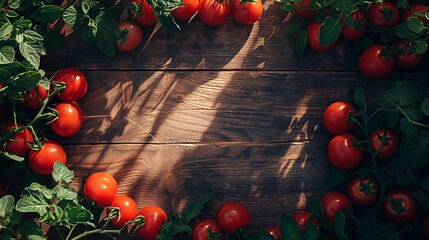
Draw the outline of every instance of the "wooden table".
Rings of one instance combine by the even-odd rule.
[[[317,53],[307,48],[303,57],[294,52],[294,37],[287,32],[298,19],[279,9],[279,3],[269,0],[264,2],[264,16],[254,26],[240,26],[230,19],[219,28],[206,27],[197,17],[188,25],[182,23],[182,32],[175,33],[166,29],[159,30],[146,46],[129,53],[119,53],[113,58],[106,57],[93,46],[81,45],[78,35],[73,35],[68,39],[67,48],[44,59],[43,67],[53,72],[62,68],[73,67],[82,70],[89,80],[88,94],[79,102],[85,115],[83,128],[75,137],[60,140],[66,147],[68,154],[68,166],[76,171],[76,187],[80,187],[83,178],[96,171],[105,171],[113,174],[119,183],[119,194],[127,194],[136,200],[140,208],[153,204],[161,206],[170,214],[183,209],[190,201],[213,191],[215,195],[202,216],[215,217],[216,209],[222,202],[233,200],[245,203],[253,214],[252,228],[261,229],[270,224],[278,224],[282,213],[292,213],[305,207],[308,199],[322,196],[327,190],[323,185],[330,169],[327,157],[327,143],[331,137],[322,124],[323,110],[332,102],[346,99],[349,87],[355,80],[361,83],[373,107],[379,94],[387,88],[390,79],[401,77],[420,79],[429,76],[423,65],[412,73],[395,71],[389,79],[377,81],[364,79],[359,73],[357,66],[358,54],[354,53],[349,43],[342,42],[333,50],[327,53]],[[152,29],[144,29],[146,43]]]

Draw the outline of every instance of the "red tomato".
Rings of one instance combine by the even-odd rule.
[[[328,145],[328,158],[332,166],[340,170],[351,170],[359,166],[362,161],[364,157],[364,152],[354,146],[355,142],[359,141],[355,135],[348,133],[343,133],[345,134],[340,134],[331,139]]]
[[[399,223],[404,223],[409,222],[415,219],[417,215],[418,211],[418,203],[412,195],[412,193],[405,189],[398,189],[390,192],[386,194],[385,200],[383,204],[383,213],[385,214],[386,218],[392,221]]]
[[[361,10],[357,10],[351,14],[351,16],[355,23],[354,27],[346,25],[344,22],[344,17],[341,18],[341,22],[343,23],[343,27],[340,36],[342,39],[350,41],[355,41],[360,39],[365,35],[368,24],[367,25],[366,19],[364,14]]]
[[[326,52],[333,48],[337,44],[338,40],[338,39],[332,43],[328,45],[324,46],[321,45],[320,40],[320,29],[322,25],[322,23],[312,23],[308,25],[308,45],[314,50],[318,52]]]
[[[375,178],[371,177],[362,178],[358,176],[354,178],[349,182],[347,190],[349,196],[353,203],[360,206],[370,206],[374,204],[378,199],[380,194],[380,190],[378,182]]]
[[[58,71],[54,76],[53,81],[66,83],[66,88],[58,93],[58,97],[62,100],[67,101],[77,101],[84,97],[87,91],[88,85],[87,80],[84,74],[80,71],[76,69],[72,68],[68,68]]]
[[[138,212],[138,208],[136,202],[131,198],[127,196],[123,195],[116,195],[110,205],[111,207],[115,207],[119,208],[120,214],[120,218],[116,217],[110,220],[110,222],[114,225],[118,227],[122,227],[123,226],[129,221],[137,217]]]
[[[368,22],[376,27],[385,29],[388,28],[392,28],[396,26],[400,21],[400,14],[398,9],[394,3],[386,1],[381,2],[383,3],[375,3],[371,4],[367,12],[367,20]]]
[[[377,44],[375,44],[366,49],[360,56],[359,61],[359,69],[362,74],[366,77],[370,79],[374,79],[374,80],[383,78],[389,75],[393,71],[395,63],[394,58],[390,57],[391,58],[387,59],[383,56],[383,52],[384,46]]]
[[[22,94],[23,100],[23,105],[26,107],[34,109],[40,109],[42,105],[42,102],[47,98],[48,92],[42,85],[38,84],[37,86],[37,90],[35,89],[31,89],[31,90],[27,92]]]
[[[115,45],[116,49],[123,52],[127,52],[131,51],[135,49],[141,44],[143,37],[143,32],[141,28],[141,27],[134,23],[129,21],[123,21],[118,23],[118,28],[117,26],[118,31],[123,33],[122,37],[116,40]]]
[[[324,126],[331,134],[335,135],[349,132],[355,127],[355,123],[348,121],[348,115],[356,112],[355,111],[354,106],[347,102],[339,101],[331,104],[325,109],[323,117]]]
[[[192,231],[192,240],[208,240],[213,239],[208,237],[209,232],[215,232],[221,235],[224,235],[223,231],[217,222],[213,219],[204,219],[197,222]]]
[[[61,145],[61,144],[53,140],[46,140],[41,150],[37,150],[31,149],[28,156],[28,163],[32,170],[42,175],[48,175],[52,174],[54,163],[57,161],[59,161],[66,165],[67,158],[66,151]]]
[[[307,228],[307,227],[311,214],[309,211],[304,210],[296,212],[293,216],[293,219],[297,222],[301,231],[305,231]],[[320,219],[316,217],[313,217],[312,222],[315,225],[320,225]]]
[[[153,9],[148,3],[147,0],[131,0],[131,2],[133,2],[141,6],[141,15],[133,14],[132,12],[132,21],[143,27],[147,27],[151,26],[157,22],[157,19]]]
[[[371,146],[373,151],[377,152],[378,150],[377,159],[384,160],[393,158],[398,151],[399,147],[399,136],[389,129],[378,129],[371,133],[369,137]]]
[[[231,234],[235,234],[238,230],[251,224],[251,215],[249,209],[243,204],[239,202],[224,202],[219,208],[217,212],[217,219],[220,225],[227,233]]]
[[[427,238],[429,238],[429,214],[426,214],[426,215],[423,221],[423,230]]]
[[[395,60],[395,64],[401,68],[407,70],[409,70],[415,67],[422,61],[423,57],[423,55],[418,53],[413,53],[411,50],[411,43],[407,42],[407,41],[402,39],[398,39],[394,44],[395,49],[397,49],[398,53],[394,55]]]
[[[81,129],[83,122],[83,113],[79,105],[75,102],[60,102],[53,107],[58,113],[58,118],[54,121],[50,123],[50,127],[54,133],[60,136],[65,137],[69,137],[74,135]]]
[[[209,26],[216,27],[221,25],[225,22],[229,15],[231,7],[230,6],[228,2],[229,1],[219,0],[201,0],[200,3],[198,10],[198,15],[202,22]]]
[[[175,19],[184,21],[188,21],[192,16],[194,16],[198,9],[199,4],[199,0],[183,0],[183,5],[182,5],[171,12],[171,13]]]
[[[5,194],[5,189],[2,183],[0,183],[0,198],[2,198]]]
[[[138,214],[138,216],[143,216],[145,219],[145,224],[141,227],[138,230],[139,235],[145,240],[155,240],[157,235],[160,233],[160,229],[163,224],[168,221],[168,219],[167,215],[164,211],[164,210],[159,207],[155,206],[147,206],[142,209]]]
[[[19,156],[23,156],[30,150],[30,146],[27,144],[34,142],[34,137],[29,129],[24,129],[11,138],[3,147],[3,151],[7,152],[12,153]],[[5,131],[9,132],[18,127],[18,128],[24,126],[23,124],[19,123],[17,123],[17,127],[13,122],[7,122],[3,124],[3,131]]]
[[[98,172],[90,175],[86,181],[84,185],[84,189],[83,190],[84,196],[95,201],[101,206],[106,206],[110,205],[116,196],[118,187],[117,183],[115,179],[111,174],[104,172]]]
[[[429,22],[429,20],[424,17],[424,16],[426,12],[429,7],[427,5],[423,4],[417,4],[413,5],[408,8],[406,8],[402,14],[402,22],[406,22],[410,17],[415,16],[424,24],[422,25],[427,25]],[[421,14],[421,16],[418,16],[417,13]]]
[[[231,7],[231,13],[232,17],[237,23],[246,25],[250,25],[254,24],[257,20],[259,20],[262,15],[263,9],[261,0],[255,0],[251,2],[249,1],[242,3],[241,0],[232,0]]]
[[[347,208],[352,208],[352,204],[349,198],[344,194],[340,192],[327,192],[322,199],[322,206],[323,206],[326,219],[328,222],[332,222],[336,219],[335,218],[336,213],[341,211]]]
[[[311,0],[304,0],[297,2],[294,6],[294,14],[308,20],[312,20],[317,14],[317,12],[313,6],[311,4]]]
[[[268,226],[265,230],[273,237],[274,237],[275,240],[281,240],[281,230],[280,225],[272,225]]]

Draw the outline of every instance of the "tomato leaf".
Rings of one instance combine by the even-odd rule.
[[[354,82],[351,87],[349,91],[349,98],[352,103],[361,109],[367,110],[367,102],[366,97],[363,90],[361,84],[360,86],[359,82]]]
[[[15,51],[13,47],[9,46],[5,46],[0,48],[0,64],[5,64],[12,63],[14,61],[15,57]]]
[[[336,0],[334,3],[333,7],[337,9],[341,14],[346,15],[350,15],[354,9],[354,1],[352,0]]]
[[[42,216],[48,213],[51,205],[48,203],[46,199],[39,196],[26,196],[28,197],[23,197],[19,199],[16,205],[16,210],[20,212],[35,212]]]
[[[199,215],[204,207],[204,205],[214,197],[214,193],[209,193],[197,199],[189,204],[185,209],[181,215],[182,219],[186,222],[184,223],[187,224],[194,218]]]
[[[298,223],[290,216],[285,214],[282,214],[281,217],[281,234],[282,238],[290,240],[296,240],[298,239],[300,235],[299,232],[300,232]]]
[[[108,15],[104,12],[100,12],[97,16],[95,20],[96,26],[93,30],[94,37],[96,46],[106,55],[112,58],[115,54],[115,49],[114,44],[115,42],[116,32],[115,32],[117,24],[116,20]]]
[[[423,208],[427,210],[429,207],[429,205],[428,200],[429,200],[426,194],[422,191],[418,190],[419,191],[414,191],[413,194],[414,198],[420,203]]]
[[[304,240],[314,240],[318,238],[319,234],[319,230],[317,226],[311,222],[309,222],[307,226],[307,228],[304,235]]]
[[[424,165],[429,162],[429,160],[427,157],[429,154],[429,150],[428,143],[421,136],[416,138],[408,138],[401,141],[400,150],[400,158],[403,165],[408,169],[416,169]]]
[[[407,23],[402,23],[395,27],[394,32],[399,38],[404,39],[412,39],[417,35],[408,27]]]
[[[345,216],[343,212],[341,211],[340,211],[335,214],[335,232],[336,236],[340,239],[345,239],[344,230],[345,232]]]
[[[66,222],[72,225],[76,225],[80,223],[85,223],[93,219],[93,216],[90,211],[81,206],[69,206],[64,209],[65,220],[68,221]]]
[[[1,198],[0,199],[0,218],[5,218],[11,215],[12,214],[15,207],[14,201],[15,201],[14,197],[11,195],[6,195]]]
[[[428,45],[426,41],[422,40],[416,40],[416,42],[415,40],[416,46],[414,50],[415,53],[420,53],[422,54],[426,52],[428,48]]]
[[[420,133],[421,130],[420,127],[411,122],[407,119],[405,118],[403,118],[400,120],[401,130],[405,135],[408,138],[412,138],[417,137]]]
[[[62,162],[58,161],[57,160],[54,164],[52,175],[53,179],[60,184],[62,182],[64,182],[68,184],[72,182],[72,180],[74,177],[74,173],[73,171],[68,169]]]
[[[325,217],[323,208],[322,204],[320,200],[316,198],[312,198],[309,202],[308,205],[308,209],[309,211],[320,219],[321,219],[322,222],[325,222]]]
[[[33,15],[34,18],[41,21],[49,22],[53,22],[62,16],[64,12],[63,8],[59,7],[61,6],[53,5],[43,5],[45,6],[40,6]]]
[[[409,17],[406,23],[408,28],[412,31],[417,34],[421,33],[424,29],[425,28],[423,24],[418,18],[413,16],[414,17]]]
[[[342,171],[337,169],[333,169],[330,173],[330,174],[326,180],[324,185],[329,188],[334,188],[342,184],[348,173],[347,171]]]
[[[53,190],[55,193],[57,199],[62,200],[77,200],[78,197],[77,192],[71,190],[63,187],[59,185],[58,185],[54,187]]]
[[[17,233],[26,236],[34,236],[43,237],[43,232],[42,230],[36,222],[32,220],[27,220],[29,221],[26,221],[18,228]],[[33,238],[28,238],[31,239],[35,239]]]
[[[305,47],[307,44],[308,32],[305,30],[304,30],[300,32],[296,41],[295,42],[295,51],[301,55],[303,55]]]
[[[385,120],[388,128],[392,128],[396,127],[399,122],[400,113],[396,111],[388,111],[384,113],[385,115]]]
[[[334,42],[339,38],[342,28],[342,24],[339,17],[338,18],[329,17],[324,20],[324,24],[321,26],[320,31],[320,43],[322,46],[326,46]]]

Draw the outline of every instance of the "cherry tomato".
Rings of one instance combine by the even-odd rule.
[[[207,240],[214,239],[208,237],[209,232],[214,232],[219,234],[222,235],[224,234],[223,231],[217,222],[213,219],[201,219],[203,220],[198,221],[194,227],[193,226],[192,235],[192,240]]]
[[[153,9],[148,3],[147,0],[132,0],[130,1],[135,3],[139,6],[141,6],[141,15],[131,13],[132,17],[132,21],[143,27],[147,27],[151,26],[157,22],[157,19]]]
[[[354,129],[356,124],[348,120],[348,115],[354,113],[355,113],[355,109],[353,105],[347,102],[342,101],[338,101],[331,104],[325,109],[323,117],[324,126],[331,134],[335,135],[349,132]]]
[[[90,175],[86,181],[84,185],[84,189],[83,190],[84,196],[95,201],[101,206],[106,206],[110,205],[116,196],[118,187],[117,183],[115,179],[111,174],[104,172],[98,172]]]
[[[359,140],[355,135],[348,133],[343,133],[345,134],[340,134],[331,139],[328,145],[328,158],[332,166],[340,170],[351,170],[359,166],[362,161],[364,157],[364,152],[353,145]]]
[[[294,14],[308,20],[312,20],[317,14],[317,12],[313,6],[311,4],[311,0],[304,0],[297,2],[294,6]]]
[[[66,68],[57,72],[54,77],[53,81],[65,83],[66,87],[65,89],[61,91],[57,94],[60,99],[66,101],[77,101],[84,97],[87,91],[88,85],[87,80],[84,74],[80,71],[76,69],[72,68]]]
[[[31,133],[29,129],[24,129],[19,132],[14,136],[10,139],[7,142],[3,147],[3,151],[7,152],[12,153],[19,156],[23,156],[30,150],[30,146],[27,144],[34,142],[34,137]],[[19,123],[17,123],[17,127],[13,122],[7,122],[3,124],[3,131],[5,131],[9,132],[18,127],[18,128],[24,126],[23,124]]]
[[[395,134],[392,130],[388,129],[378,129],[371,133],[369,137],[371,146],[373,151],[376,152],[378,151],[377,155],[377,159],[384,160],[393,158],[398,151],[399,147],[399,136]]]
[[[23,105],[26,107],[34,109],[40,109],[42,105],[42,101],[43,101],[47,98],[48,92],[42,85],[38,84],[37,87],[37,91],[35,87],[35,89],[31,89],[31,90],[27,92],[22,94],[23,100]]]
[[[383,55],[384,46],[376,44],[369,47],[360,55],[359,62],[359,69],[362,74],[366,77],[370,79],[374,79],[374,80],[383,78],[389,75],[393,71],[395,63],[394,58],[390,57],[386,59]]]
[[[328,45],[325,46],[320,44],[320,29],[322,25],[322,23],[312,23],[308,25],[308,46],[314,50],[318,52],[326,52],[333,48],[337,44],[338,40],[338,39],[332,43]]]
[[[198,15],[202,22],[209,26],[216,27],[220,26],[221,25],[225,22],[229,15],[231,7],[230,6],[228,2],[229,1],[219,0],[201,0],[200,3],[198,10]]]
[[[341,18],[341,22],[343,23],[343,27],[340,36],[343,39],[349,41],[355,41],[360,39],[365,35],[368,24],[367,25],[366,19],[364,13],[360,10],[356,10],[351,14],[351,18],[352,18],[355,24],[355,26],[349,26],[343,22],[345,21],[344,17]]]
[[[249,1],[242,3],[241,0],[232,0],[231,7],[231,13],[232,17],[237,23],[245,25],[250,25],[254,24],[257,20],[259,20],[262,15],[263,9],[261,0],[256,0],[251,2]]]
[[[281,240],[281,230],[280,225],[271,225],[267,227],[266,228],[265,230],[273,237],[274,237],[275,240]]]
[[[427,25],[429,22],[429,20],[424,17],[425,14],[429,6],[428,6],[424,4],[416,4],[414,5],[413,5],[408,8],[406,8],[402,14],[402,22],[407,22],[408,18],[415,16],[424,24],[422,25]],[[422,14],[418,16],[417,13]]]
[[[358,176],[352,179],[349,183],[347,189],[348,195],[354,204],[361,206],[370,206],[374,204],[378,199],[380,194],[380,190],[379,185],[376,179],[372,177],[368,177],[362,178]]]
[[[385,29],[389,29],[395,27],[400,21],[400,14],[398,9],[394,3],[386,1],[381,2],[383,3],[375,3],[371,4],[367,12],[367,20],[368,22],[376,27]]]
[[[61,144],[53,140],[46,140],[41,150],[37,150],[31,149],[29,153],[28,158],[29,165],[32,170],[42,175],[48,175],[52,174],[53,168],[56,161],[59,161],[66,165],[67,158],[66,151],[61,145]]]
[[[383,212],[387,219],[399,223],[404,223],[409,222],[415,219],[417,215],[418,211],[418,203],[412,195],[412,193],[405,189],[398,189],[390,192],[386,194],[385,200],[383,204]]]
[[[118,227],[122,227],[123,226],[129,221],[137,217],[138,212],[138,208],[136,202],[131,198],[127,196],[123,195],[116,195],[110,205],[111,207],[115,207],[119,208],[120,214],[120,218],[116,217],[110,220],[110,222],[114,225]]]
[[[5,194],[5,189],[2,183],[0,183],[0,198],[2,198]]]
[[[298,224],[301,231],[305,231],[307,228],[308,224],[311,214],[310,212],[305,210],[301,210],[301,211],[296,212],[292,217]],[[320,225],[320,219],[316,217],[313,217],[312,219],[312,223],[315,225]]]
[[[424,216],[423,225],[423,230],[425,234],[426,237],[429,238],[429,214],[426,214],[425,218]]]
[[[157,206],[147,206],[142,209],[138,214],[138,216],[143,216],[145,219],[145,223],[142,227],[138,228],[138,232],[140,236],[141,237],[145,240],[155,240],[157,235],[160,233],[160,229],[163,224],[168,221],[168,219],[167,215],[164,211],[164,210]]]
[[[394,55],[395,63],[398,66],[403,69],[408,70],[412,69],[418,65],[422,60],[423,59],[423,55],[418,53],[413,53],[412,50],[411,43],[406,41],[402,39],[398,39],[400,40],[395,41],[394,45],[395,49],[397,49],[398,53]]]
[[[183,21],[187,21],[193,16],[194,16],[198,9],[199,4],[199,0],[184,0],[182,5],[171,12],[171,13],[175,19]]]
[[[243,204],[239,202],[224,202],[219,208],[217,212],[217,218],[220,225],[227,233],[231,234],[235,234],[238,230],[251,224],[251,215],[249,209]]]
[[[50,127],[54,133],[60,136],[65,137],[69,137],[74,135],[81,129],[83,122],[83,114],[81,109],[76,102],[60,102],[53,107],[58,113],[58,118],[54,121],[50,123]]]
[[[122,21],[118,23],[118,27],[117,28],[120,33],[121,31],[122,36],[118,39],[116,40],[115,45],[116,49],[123,52],[127,52],[131,51],[135,49],[141,44],[143,37],[143,32],[140,26],[132,22],[128,21]]]
[[[352,208],[352,204],[349,198],[344,194],[340,192],[328,192],[323,196],[322,201],[322,206],[323,206],[326,219],[329,222],[334,222],[336,213],[341,211],[347,208],[351,209]]]

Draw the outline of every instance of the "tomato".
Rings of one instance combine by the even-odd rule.
[[[328,144],[328,158],[332,166],[340,170],[351,170],[359,166],[362,161],[364,157],[364,152],[353,145],[359,140],[355,135],[348,133],[343,133],[345,134],[340,134],[332,138]]]
[[[157,22],[157,19],[153,9],[148,3],[147,0],[131,0],[131,2],[133,2],[140,6],[141,14],[142,15],[131,13],[132,19],[132,21],[143,27],[147,27],[151,26]]]
[[[259,20],[262,14],[263,10],[262,4],[261,0],[247,1],[243,3],[239,0],[232,0],[231,7],[231,15],[232,17],[237,23],[245,25],[250,25],[254,24],[257,20]]]
[[[336,213],[348,208],[350,209],[352,208],[352,204],[349,198],[344,194],[340,192],[328,192],[323,196],[322,201],[322,205],[324,209],[325,217],[328,222],[332,222],[336,219],[335,218]]]
[[[349,41],[355,41],[360,39],[365,35],[368,24],[367,25],[366,19],[364,13],[360,10],[356,10],[351,14],[351,18],[353,19],[355,26],[349,26],[343,22],[345,21],[344,17],[341,18],[341,22],[343,23],[343,27],[340,36],[343,39]]]
[[[224,235],[223,231],[217,222],[213,219],[203,219],[199,221],[198,221],[192,230],[192,240],[207,240],[214,239],[208,237],[209,232],[215,232],[221,235]]]
[[[395,41],[394,45],[395,49],[399,52],[394,55],[395,60],[395,64],[401,68],[407,70],[409,70],[415,67],[422,61],[423,57],[423,55],[418,53],[413,53],[411,43],[406,41],[407,40],[400,39],[396,41]]]
[[[42,175],[48,175],[52,174],[54,163],[57,161],[59,161],[66,165],[67,157],[66,152],[64,148],[63,148],[61,144],[53,140],[46,140],[43,145],[42,149],[38,150],[31,149],[28,156],[28,163],[32,170]]]
[[[413,197],[411,192],[405,189],[398,189],[390,192],[386,194],[385,200],[383,204],[383,212],[386,218],[397,223],[404,223],[409,222],[415,219],[417,215],[418,211],[418,204],[414,197]]]
[[[168,219],[167,215],[163,209],[157,206],[147,206],[142,209],[138,214],[138,216],[143,216],[145,219],[145,223],[142,227],[138,228],[138,232],[141,237],[145,240],[155,240],[157,235],[160,233],[160,229],[163,224],[168,221]]]
[[[54,121],[50,123],[50,127],[54,133],[60,136],[65,137],[69,137],[74,135],[81,129],[83,122],[83,113],[79,105],[75,102],[60,102],[53,107],[58,113],[58,118]]]
[[[320,29],[322,25],[322,23],[312,23],[308,25],[308,45],[314,50],[318,52],[326,52],[333,48],[337,44],[338,40],[338,39],[332,43],[328,45],[324,46],[321,45],[320,40]]]
[[[429,7],[429,6],[428,6],[424,4],[416,4],[414,5],[413,5],[408,8],[406,8],[402,14],[402,22],[407,22],[408,18],[415,16],[424,24],[422,25],[427,25],[429,22],[429,20],[425,17],[424,17],[426,12]],[[417,15],[417,13],[421,14],[422,15]]]
[[[0,183],[0,198],[2,198],[5,194],[5,189],[2,183]]]
[[[381,2],[383,3],[375,3],[371,4],[367,12],[367,20],[368,22],[376,27],[385,29],[389,29],[395,27],[400,21],[400,14],[398,9],[394,3],[386,1]]]
[[[31,89],[31,90],[27,92],[22,94],[23,100],[23,105],[26,107],[34,109],[40,109],[42,105],[42,102],[47,98],[48,92],[42,85],[38,84],[37,87],[37,89]]]
[[[194,16],[198,9],[199,4],[199,0],[183,0],[183,5],[173,10],[171,13],[175,19],[185,21],[191,20],[189,19],[193,16]]]
[[[429,238],[429,214],[426,214],[425,218],[424,216],[423,225],[423,230],[427,238]]]
[[[123,52],[127,52],[131,51],[135,49],[141,44],[143,37],[143,32],[141,28],[141,27],[134,23],[129,21],[121,21],[120,23],[119,21],[117,28],[120,33],[121,31],[121,37],[120,38],[116,40],[115,45],[116,49]]]
[[[353,105],[347,102],[342,101],[338,101],[331,104],[325,109],[323,117],[324,126],[331,134],[335,135],[349,132],[355,128],[355,123],[348,120],[348,115],[355,113],[355,109]]]
[[[120,218],[116,217],[110,220],[110,222],[114,225],[118,227],[122,227],[123,226],[129,221],[137,217],[138,212],[138,208],[136,202],[131,198],[127,196],[123,195],[116,195],[110,205],[111,207],[115,207],[119,208],[120,214]]]
[[[376,152],[378,151],[376,158],[382,160],[390,159],[394,157],[398,151],[399,147],[399,136],[395,134],[392,130],[388,129],[378,129],[371,133],[369,137],[371,146],[373,151]]]
[[[3,151],[7,152],[12,153],[19,156],[23,156],[30,150],[30,146],[27,144],[34,142],[34,137],[29,129],[24,129],[19,132],[14,136],[10,139],[7,142],[3,147]],[[3,124],[3,131],[5,131],[9,132],[18,127],[18,128],[24,126],[23,124],[19,123],[17,123],[17,127],[13,122],[7,122]]]
[[[202,22],[209,26],[216,27],[220,26],[221,25],[225,22],[229,15],[231,7],[230,6],[228,2],[229,1],[219,0],[201,0],[200,3],[198,10],[198,15]]]
[[[235,234],[239,230],[244,227],[251,225],[251,215],[249,209],[243,204],[239,202],[235,202],[231,201],[232,202],[224,202],[219,208],[217,212],[217,218],[220,225],[227,233],[231,234]]]
[[[105,172],[97,172],[90,175],[86,181],[84,185],[84,189],[83,190],[84,196],[95,201],[101,206],[106,206],[110,205],[116,196],[118,187],[117,182],[114,177],[110,174]]]
[[[76,69],[72,68],[66,68],[57,72],[53,77],[53,81],[65,83],[66,87],[65,89],[61,91],[57,94],[60,99],[66,101],[77,101],[84,97],[87,91],[88,85],[87,80],[84,74],[80,71]]]
[[[374,80],[383,78],[389,75],[393,71],[395,63],[394,58],[391,57],[387,58],[383,56],[383,52],[384,46],[376,44],[369,47],[361,53],[358,64],[360,72],[366,77],[370,79],[374,79]]]
[[[305,210],[301,210],[301,211],[296,212],[292,217],[298,224],[301,231],[305,231],[307,228],[307,227],[311,214],[310,212]],[[320,225],[320,219],[316,217],[313,217],[312,219],[312,223],[315,225]]]
[[[355,205],[364,206],[370,206],[374,204],[378,199],[380,194],[380,190],[379,185],[376,179],[372,177],[368,177],[362,178],[358,176],[352,179],[349,183],[347,188],[347,192],[349,197]]]
[[[297,2],[294,6],[294,14],[308,20],[312,20],[317,14],[317,12],[313,6],[311,4],[311,0],[304,0]]]
[[[265,229],[273,238],[274,236],[274,240],[281,240],[281,230],[280,225],[271,225],[265,228],[267,229]]]

